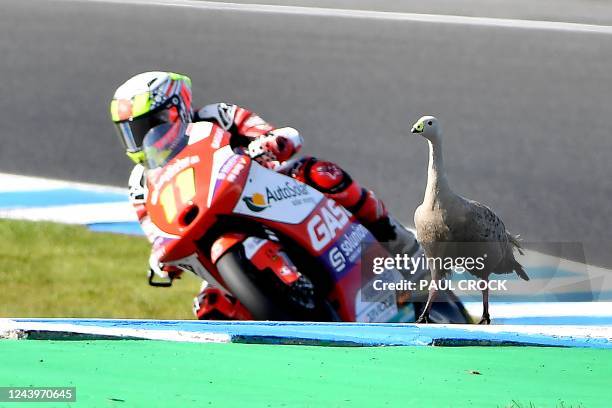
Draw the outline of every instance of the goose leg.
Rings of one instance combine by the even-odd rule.
[[[483,301],[483,312],[482,317],[479,323],[480,324],[490,325],[489,304],[489,299],[488,280],[488,276],[484,279],[487,283],[487,287],[482,291]]]
[[[425,307],[419,318],[416,321],[416,323],[429,323],[429,313],[437,295],[437,285],[432,285],[429,290],[428,295],[428,299]],[[438,272],[432,267],[431,274],[431,281],[438,281]]]

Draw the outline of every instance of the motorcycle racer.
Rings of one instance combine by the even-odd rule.
[[[230,143],[235,151],[247,154],[263,166],[290,176],[318,190],[346,208],[382,242],[387,242],[394,251],[407,252],[417,245],[414,235],[407,230],[389,214],[383,202],[371,191],[361,186],[344,170],[336,164],[311,157],[295,158],[302,146],[302,138],[297,130],[289,127],[277,128],[246,108],[226,103],[209,104],[198,110],[192,109],[191,79],[185,75],[169,72],[145,72],[132,77],[116,90],[110,105],[111,116],[128,156],[135,164],[128,181],[130,201],[134,207],[139,221],[149,241],[153,242],[159,234],[147,213],[145,206],[147,196],[145,158],[142,146],[143,139],[149,130],[161,124],[180,121],[184,123],[208,121],[217,124],[232,135]],[[237,299],[204,282],[200,293],[195,299],[194,311],[199,319],[223,318],[232,319],[248,316],[247,312]],[[154,273],[171,279],[180,277],[181,271],[177,268],[160,265],[153,251],[150,260],[150,274]]]

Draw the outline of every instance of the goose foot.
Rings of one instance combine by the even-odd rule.
[[[421,323],[426,324],[430,323],[429,316],[429,314],[423,313],[416,321],[415,323]]]
[[[481,319],[478,324],[481,325],[490,325],[490,318],[488,314],[487,315],[483,315]]]

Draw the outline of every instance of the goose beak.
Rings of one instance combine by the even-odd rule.
[[[413,126],[411,130],[411,133],[418,134],[418,133],[422,133],[424,129],[424,125],[422,121],[417,121]]]

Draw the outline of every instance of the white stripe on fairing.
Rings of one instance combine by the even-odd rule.
[[[387,21],[403,21],[445,24],[538,30],[608,34],[612,34],[612,27],[608,26],[574,23],[482,17],[474,17],[451,15],[429,14],[342,9],[313,7],[254,4],[225,3],[221,2],[191,0],[88,0],[102,3],[164,6],[223,11],[306,16],[369,19]],[[82,2],[84,0],[64,0]]]
[[[33,221],[47,221],[70,224],[114,223],[119,222],[127,222],[138,221],[136,214],[130,203],[126,202],[121,202],[97,204],[85,204],[35,208],[28,208],[4,210],[0,210],[0,218],[19,219]]]
[[[63,333],[75,333],[106,336],[127,337],[155,340],[160,340],[186,342],[221,343],[229,343],[231,340],[231,335],[224,333],[218,333],[196,332],[169,330],[156,330],[136,329],[124,327],[119,328],[113,327],[104,327],[69,324],[33,322],[17,322],[0,320],[0,339],[3,332],[10,335],[16,331],[43,331]]]
[[[612,302],[506,302],[491,302],[490,309],[491,319],[500,318],[509,318],[548,317],[612,317]],[[472,316],[479,316],[482,314],[482,302],[464,302],[465,307]]]
[[[213,152],[213,163],[209,183],[209,187],[207,202],[207,206],[210,207],[215,190],[215,186],[219,171],[225,163],[234,153],[230,146],[225,146]]]
[[[5,192],[17,192],[41,190],[49,190],[63,188],[76,188],[98,192],[102,192],[124,194],[127,198],[127,188],[112,186],[61,180],[37,177],[25,176],[12,174],[0,173],[0,193]]]

